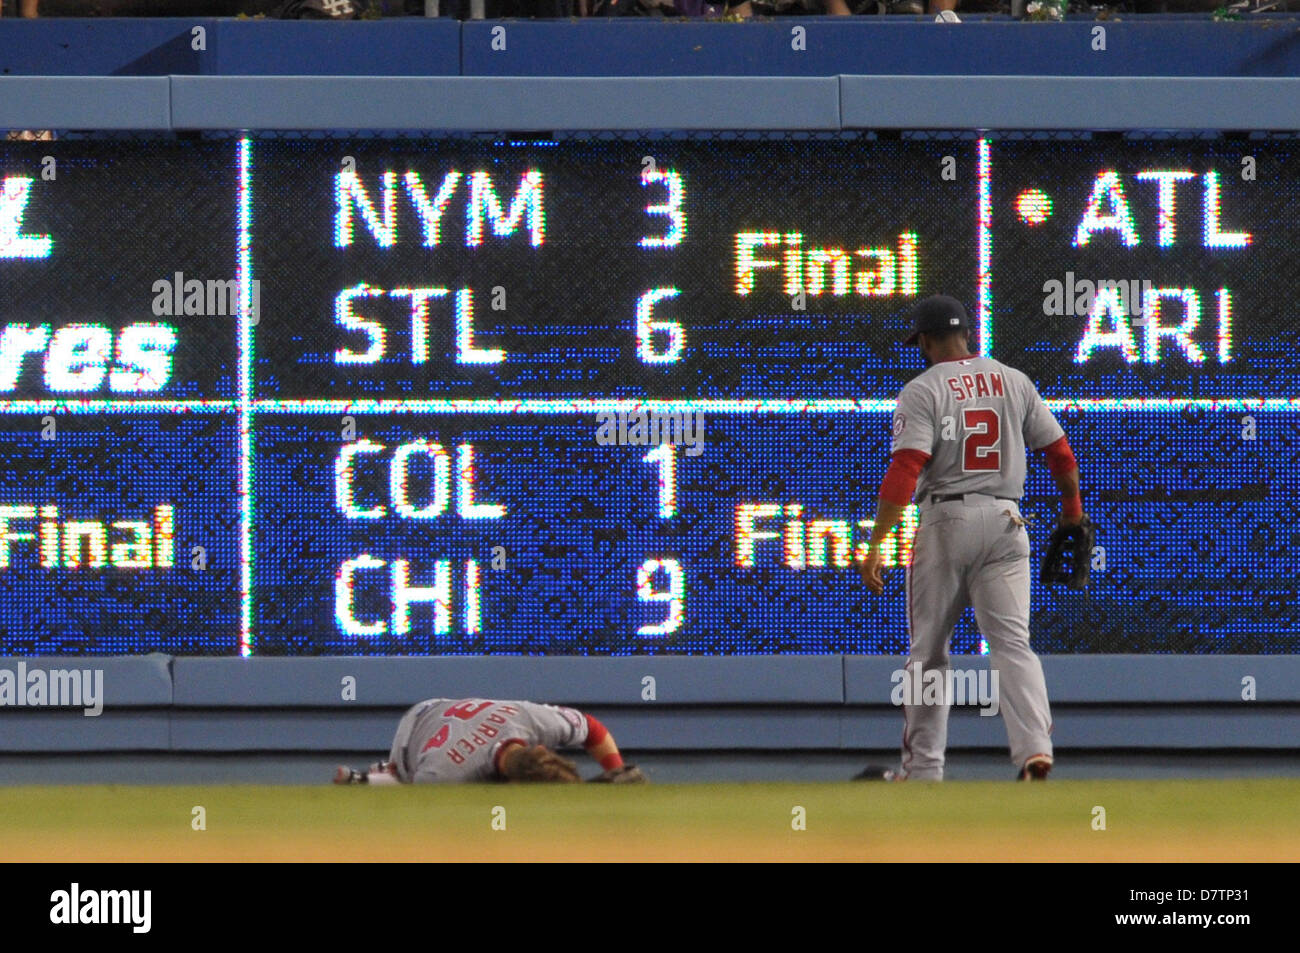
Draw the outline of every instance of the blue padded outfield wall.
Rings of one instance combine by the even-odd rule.
[[[439,658],[197,659],[154,655],[135,658],[0,658],[0,678],[41,672],[99,671],[102,712],[93,715],[71,708],[8,706],[0,719],[0,754],[111,751],[208,753],[384,750],[403,709],[423,697],[531,698],[576,706],[608,722],[624,748],[643,751],[738,750],[852,751],[893,749],[899,742],[902,715],[890,701],[894,675],[905,658],[842,656],[609,658]],[[1300,658],[1220,657],[1046,656],[1043,661],[1052,701],[1057,746],[1064,749],[1285,750],[1297,748],[1295,724],[1300,707]],[[975,707],[954,707],[949,742],[953,748],[1001,748],[1006,744],[1002,718],[981,716]],[[953,666],[976,671],[987,668],[987,658],[953,656]],[[1254,679],[1256,701],[1242,701],[1244,678]]]
[[[161,77],[0,77],[0,128],[17,129],[173,131],[210,129],[547,131],[560,130],[780,130],[827,131],[867,129],[1167,130],[1300,130],[1300,78],[1106,77],[987,76],[979,77],[846,75],[817,78],[630,78],[320,77],[214,77],[176,75]]]

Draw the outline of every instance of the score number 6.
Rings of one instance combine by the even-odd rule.
[[[677,321],[655,320],[653,316],[653,308],[659,301],[679,296],[680,290],[674,287],[659,287],[647,291],[638,298],[636,308],[636,336],[638,356],[643,363],[660,364],[673,363],[679,360],[685,345],[685,330]],[[657,342],[656,333],[660,336]]]

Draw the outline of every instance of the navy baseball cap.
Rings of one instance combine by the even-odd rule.
[[[959,329],[969,329],[970,325],[967,311],[960,301],[947,295],[933,295],[922,300],[913,308],[912,315],[915,330],[902,342],[908,345],[915,344],[920,333],[934,333]]]

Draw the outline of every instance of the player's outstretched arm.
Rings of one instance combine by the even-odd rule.
[[[588,734],[583,746],[588,754],[602,766],[602,774],[590,780],[598,782],[621,783],[645,783],[648,778],[634,765],[625,763],[613,736],[603,724],[592,715],[584,714],[588,727]]]
[[[881,570],[880,545],[898,523],[913,495],[921,470],[929,463],[930,455],[919,450],[903,449],[894,454],[880,488],[875,517],[867,556],[858,561],[857,565],[863,581],[874,594],[883,593],[883,578]]]
[[[881,568],[880,545],[902,517],[906,505],[882,498],[878,499],[875,517],[867,555],[857,563],[860,575],[872,593],[879,595],[883,592],[883,577]]]
[[[1062,499],[1062,509],[1060,519],[1061,525],[1077,525],[1084,519],[1080,491],[1080,476],[1076,460],[1066,437],[1061,438],[1044,448],[1048,467]]]
[[[588,728],[588,732],[584,747],[588,755],[598,762],[604,770],[609,771],[622,767],[624,762],[613,736],[603,724],[592,715],[584,713]]]

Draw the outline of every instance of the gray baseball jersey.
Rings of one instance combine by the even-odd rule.
[[[932,457],[919,478],[916,500],[924,500],[932,494],[980,493],[995,497],[1019,499],[1023,494],[1026,465],[1026,448],[1039,450],[1065,435],[1061,427],[1046,406],[1033,383],[1021,371],[984,356],[936,363],[906,385],[900,393],[894,417],[891,453],[906,449],[923,451]]]
[[[1017,501],[1023,496],[1027,449],[1041,449],[1062,438],[1064,432],[1024,373],[986,357],[938,362],[906,385],[900,394],[893,423],[892,451],[919,450],[931,455],[917,483],[920,520],[906,572],[905,596],[909,633],[908,674],[920,683],[928,672],[944,673],[950,668],[949,647],[955,623],[970,606],[988,646],[998,708],[1006,726],[1013,763],[1021,767],[1032,756],[1052,756],[1050,707],[1041,663],[1030,646],[1030,544]],[[946,690],[938,701],[921,698],[904,702],[903,774],[917,780],[943,779],[950,697]]]
[[[574,709],[522,701],[497,701],[478,698],[462,699],[433,698],[420,702],[408,710],[400,721],[392,743],[389,760],[394,763],[399,781],[416,783],[486,781],[496,778],[495,756],[502,743],[516,740],[553,749],[584,744],[589,726],[584,714]]]

